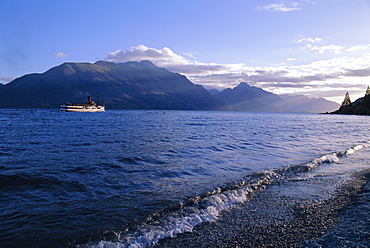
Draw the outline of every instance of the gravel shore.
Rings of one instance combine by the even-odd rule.
[[[195,228],[192,233],[186,233],[174,238],[168,238],[160,241],[155,247],[366,247],[370,245],[369,240],[370,216],[369,218],[370,204],[370,170],[365,170],[356,174],[356,177],[338,188],[335,196],[324,200],[309,200],[299,197],[276,194],[274,187],[282,186],[271,186],[253,196],[248,202],[222,214],[217,222],[202,225]],[[295,187],[293,183],[288,187]]]

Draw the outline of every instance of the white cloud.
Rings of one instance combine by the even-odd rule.
[[[316,43],[323,43],[323,39],[318,37],[315,38],[311,37],[306,37],[302,38],[292,40],[296,43],[301,44],[300,49],[313,51],[318,54],[323,54],[327,52],[330,52],[336,54],[340,54],[346,52],[354,52],[359,51],[370,50],[370,44],[364,45],[356,45],[351,47],[347,47],[339,45],[334,44],[324,45],[319,45]]]
[[[327,45],[323,45],[321,46],[317,45],[313,45],[314,43],[318,43],[322,42],[323,39],[318,37],[314,38],[310,37],[309,38],[305,38],[295,39],[294,42],[299,43],[303,43],[304,45],[300,47],[301,49],[305,50],[309,50],[314,51],[318,54],[323,54],[326,52],[331,52],[336,54],[340,54],[345,49],[342,46],[333,44]]]
[[[370,44],[366,45],[358,45],[347,48],[346,51],[353,52],[353,51],[366,50],[370,49]]]
[[[169,48],[165,47],[159,50],[142,45],[136,47],[132,47],[128,50],[122,51],[124,50],[118,50],[114,52],[109,53],[106,59],[107,61],[116,62],[138,61],[143,60],[150,60],[155,63],[159,66],[164,67],[170,65],[185,65],[189,63],[185,58],[180,55],[176,54]]]
[[[255,8],[258,10],[267,10],[281,12],[287,12],[296,10],[300,10],[302,8],[298,7],[300,5],[296,2],[293,2],[288,5],[284,4],[286,3],[271,4]]]
[[[189,52],[185,53],[181,53],[184,55],[189,57],[193,59],[197,58],[196,57],[195,55],[199,53],[197,52]]]
[[[195,61],[187,60],[182,56],[173,52],[172,50],[166,47],[160,49],[150,48],[144,45],[140,45],[136,47],[132,47],[128,50],[118,50],[114,52],[109,53],[105,60],[113,62],[120,62],[135,61],[148,60],[152,61],[155,65],[159,67],[163,67],[172,71],[178,72],[187,75],[200,75],[212,73],[221,73],[238,70],[242,68],[238,64],[232,65],[225,65],[213,63],[203,63]]]
[[[304,38],[293,40],[296,41],[298,43],[304,42],[308,42],[313,43],[322,41],[322,38],[317,37],[315,38],[308,37],[310,38]]]
[[[275,3],[262,6],[256,8],[256,10],[261,11],[263,10],[268,11],[284,12],[288,12],[293,11],[300,10],[305,6],[308,4],[313,5],[317,4],[316,3],[315,1],[311,0],[298,0],[294,2],[284,3],[282,0],[281,3]]]
[[[230,87],[234,87],[243,81],[248,82],[253,85],[275,93],[303,93],[309,96],[322,96],[336,100],[342,98],[343,93],[337,95],[333,92],[339,92],[352,90],[361,92],[363,87],[365,90],[370,80],[370,53],[364,55],[356,58],[351,58],[346,56],[330,59],[314,61],[308,64],[291,66],[284,64],[254,67],[243,64],[228,64],[206,63],[186,59],[182,56],[175,53],[169,48],[155,49],[141,45],[125,51],[119,50],[108,54],[106,60],[114,62],[124,62],[131,61],[150,60],[159,67],[163,67],[171,71],[177,72],[185,75],[193,82],[204,86],[207,88],[215,88],[220,90]],[[334,50],[342,51],[342,46],[323,46],[315,48],[312,45],[313,50],[320,51]]]
[[[322,54],[328,51],[337,54],[342,53],[343,47],[339,45],[334,45],[334,44],[323,46],[313,46],[309,44],[308,46],[307,44],[307,48],[311,50],[312,51],[317,51],[318,54]]]
[[[61,58],[69,56],[64,53],[60,52],[53,55],[56,56],[54,57]]]
[[[302,2],[304,2],[314,5],[316,4],[316,1],[310,0],[302,0]]]

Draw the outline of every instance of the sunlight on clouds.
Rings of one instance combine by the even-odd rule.
[[[189,52],[185,53],[181,53],[184,55],[189,57],[193,59],[197,58],[196,57],[195,55],[199,53],[197,52]]]
[[[255,8],[258,10],[268,10],[282,12],[287,12],[296,10],[300,10],[301,8],[297,6],[300,5],[296,2],[291,2],[288,7],[285,3],[272,4],[267,5],[260,7]]]
[[[187,64],[187,60],[181,56],[174,53],[169,48],[165,47],[159,50],[153,48],[149,48],[143,45],[140,45],[136,47],[132,47],[128,50],[124,51],[122,50],[118,50],[114,52],[109,53],[106,59],[107,61],[116,62],[138,61],[143,60],[150,60],[158,66],[162,66],[163,67],[167,65],[178,64]]]
[[[149,60],[153,62],[156,66],[160,67],[164,67],[169,70],[185,74],[186,75],[206,75],[212,73],[226,73],[231,71],[240,70],[244,67],[240,64],[230,64],[226,65],[213,63],[203,63],[195,61],[187,60],[182,56],[175,53],[170,49],[166,47],[159,50],[154,48],[150,48],[143,45],[140,45],[136,47],[131,47],[130,49],[125,51],[121,50],[109,53],[107,58],[105,60],[113,62],[123,62],[132,61]]]
[[[322,43],[324,39],[317,37],[318,38],[313,38],[309,37],[309,38],[304,37],[304,38],[295,39],[293,40],[295,43],[302,44],[299,49],[313,51],[317,54],[323,54],[326,52],[330,52],[336,54],[340,54],[344,52],[354,52],[359,51],[370,50],[370,44],[364,45],[356,45],[351,47],[347,47],[339,45],[334,44],[326,45],[314,45],[314,43]]]
[[[366,50],[370,49],[370,44],[366,45],[357,45],[346,49],[346,51],[353,52],[353,51]]]
[[[313,45],[313,43],[321,42],[322,40],[322,38],[314,38],[308,37],[310,38],[305,38],[295,39],[294,42],[299,43],[303,43],[304,45],[300,47],[303,50],[309,50],[314,51],[319,54],[322,54],[328,51],[337,54],[341,53],[344,48],[342,46],[333,44],[327,45],[323,45],[321,46],[317,45]]]
[[[61,58],[69,56],[64,53],[60,52],[53,55],[56,56],[54,57]]]
[[[314,51],[318,54],[323,54],[328,51],[331,52],[333,52],[335,54],[341,54],[344,49],[342,46],[333,44],[327,45],[323,45],[321,46],[317,45],[313,45],[313,43],[315,43],[323,41],[323,39],[318,37],[314,38],[308,37],[310,38],[305,38],[295,39],[294,42],[299,43],[303,43],[304,45],[300,47],[303,50],[307,50]]]
[[[322,41],[322,38],[318,38],[317,36],[317,38],[313,38],[309,37],[310,38],[304,38],[293,40],[298,43],[305,42],[309,42],[313,43]]]
[[[312,51],[316,51],[320,54],[322,54],[327,51],[330,51],[336,53],[334,54],[338,54],[342,52],[343,48],[342,46],[331,44],[332,45],[320,46],[313,46],[309,44],[306,47]]]
[[[314,5],[317,3],[316,2],[312,0],[302,0],[300,1],[284,3],[284,2],[270,4],[262,6],[255,8],[256,10],[261,11],[265,10],[266,11],[284,12],[288,12],[297,10],[301,10],[303,6],[308,5],[306,4]]]
[[[232,64],[203,63],[193,60],[189,60],[180,55],[175,53],[170,49],[166,47],[161,49],[150,48],[142,45],[128,49],[127,51],[121,50],[109,53],[106,59],[107,61],[118,62],[149,60],[159,67],[163,67],[171,71],[183,74],[189,78],[192,82],[202,85],[209,89],[214,88],[220,90],[230,87],[235,87],[241,82],[247,82],[254,86],[260,87],[271,92],[281,94],[303,93],[308,96],[321,96],[333,100],[342,99],[343,92],[350,91],[356,96],[357,91],[359,95],[370,83],[370,53],[354,58],[345,56],[331,59],[319,60],[307,64],[299,65],[287,65],[283,63],[269,66],[249,66],[243,63]],[[329,46],[322,46],[324,50],[335,49],[341,50],[343,47]],[[307,38],[306,41],[313,42],[320,41],[320,38]]]

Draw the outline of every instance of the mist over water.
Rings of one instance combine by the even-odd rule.
[[[0,244],[5,247],[65,247],[72,245],[108,247],[148,246],[163,238],[190,231],[199,224],[216,221],[219,214],[247,201],[250,193],[280,180],[308,180],[317,176],[330,176],[334,186],[348,179],[351,173],[369,168],[369,118],[365,116],[234,112],[109,110],[101,113],[69,113],[56,110],[1,110],[0,121],[0,200]],[[320,194],[330,194],[329,186],[323,183],[327,191]],[[293,191],[283,193],[294,195]]]

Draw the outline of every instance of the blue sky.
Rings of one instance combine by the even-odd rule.
[[[321,96],[331,100],[342,101],[346,90],[350,92],[352,100],[362,96],[370,82],[370,1],[365,0],[212,0],[88,0],[0,0],[0,83],[6,83],[27,73],[41,73],[64,62],[95,62],[99,60],[118,62],[147,59],[151,60],[158,66],[184,74],[195,83],[210,88],[222,89],[235,86],[243,81],[275,93],[300,93],[310,96]]]

